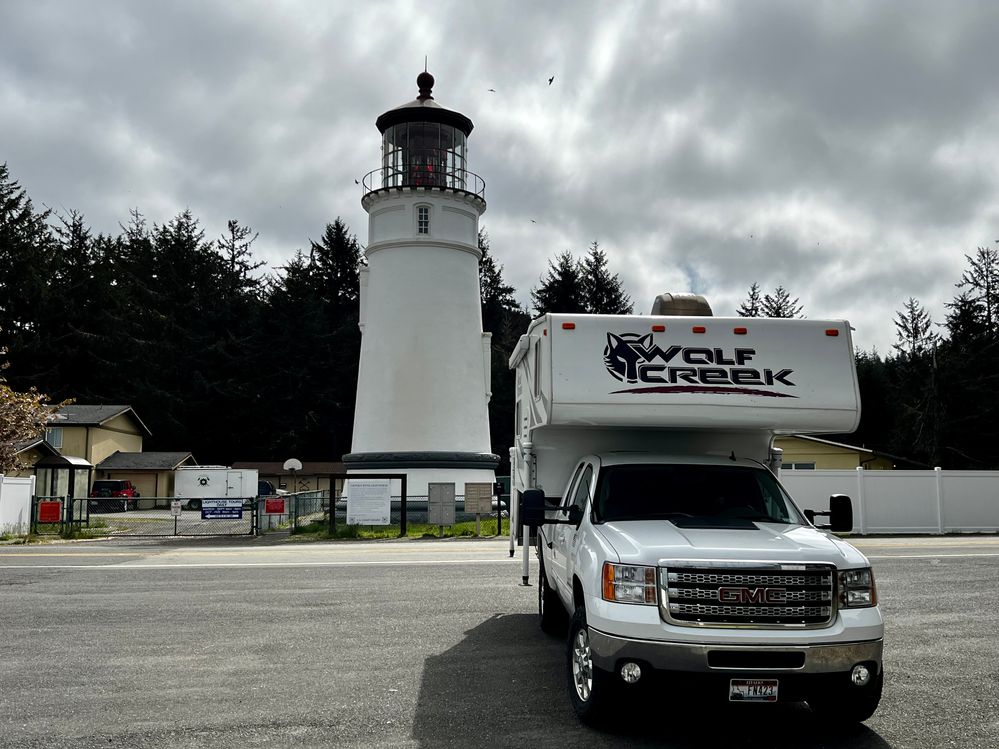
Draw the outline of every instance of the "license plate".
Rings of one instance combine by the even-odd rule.
[[[729,701],[750,702],[776,702],[778,693],[778,680],[774,679],[730,679]]]

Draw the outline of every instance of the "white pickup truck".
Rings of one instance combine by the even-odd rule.
[[[850,432],[856,427],[860,408],[849,323],[836,321],[650,316],[601,316],[550,314],[534,320],[509,360],[516,373],[516,441],[511,451],[513,507],[520,507],[515,523],[535,530],[540,570],[538,592],[541,629],[565,635],[568,690],[576,713],[585,722],[607,722],[623,715],[610,707],[629,690],[644,688],[701,695],[708,700],[747,702],[806,701],[814,711],[834,715],[838,721],[863,721],[874,713],[881,697],[883,625],[871,566],[861,552],[829,532],[853,528],[850,499],[832,496],[829,526],[818,526],[798,508],[778,480],[779,452],[772,447],[775,434]]]

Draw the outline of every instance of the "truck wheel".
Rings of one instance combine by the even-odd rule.
[[[879,704],[883,689],[884,671],[882,665],[882,670],[867,687],[862,688],[850,687],[827,691],[807,700],[812,711],[823,718],[834,719],[838,722],[858,723],[865,721],[873,716]]]
[[[538,600],[539,624],[542,631],[552,635],[564,636],[567,628],[567,616],[561,601],[556,592],[549,586],[543,560],[539,566]]]
[[[584,606],[579,606],[570,620],[567,653],[567,678],[570,701],[577,716],[584,723],[594,726],[603,724],[609,716],[608,704],[611,700],[613,687],[611,674],[598,668],[593,665]]]

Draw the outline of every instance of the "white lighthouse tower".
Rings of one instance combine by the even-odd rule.
[[[382,135],[382,166],[364,177],[362,205],[369,215],[366,267],[360,275],[360,323],[362,338],[351,453],[342,458],[349,474],[406,473],[408,496],[427,496],[427,482],[454,482],[457,495],[463,492],[465,482],[493,482],[498,457],[491,453],[488,420],[490,389],[490,334],[482,331],[479,279],[478,219],[486,208],[483,179],[466,169],[467,139],[474,125],[464,114],[441,107],[432,97],[433,77],[425,71],[418,76],[419,97],[379,116],[375,123]]]

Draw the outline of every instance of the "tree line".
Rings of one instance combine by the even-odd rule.
[[[0,442],[16,441],[12,427],[45,392],[50,402],[131,404],[153,432],[147,450],[190,449],[201,462],[228,463],[236,459],[339,459],[350,447],[360,341],[358,326],[358,274],[364,262],[361,245],[339,217],[282,266],[268,270],[254,255],[255,231],[234,218],[219,237],[210,238],[189,210],[160,225],[133,210],[115,234],[92,233],[81,214],[38,210],[5,165],[0,163],[0,358],[9,361],[0,378]],[[967,261],[944,321],[934,323],[918,300],[909,298],[893,319],[898,341],[888,353],[857,351],[856,358],[863,405],[862,421],[855,435],[834,437],[922,464],[956,468],[999,468],[999,395],[999,256],[993,248],[979,248]],[[493,333],[490,427],[493,449],[505,463],[513,432],[514,381],[506,360],[531,317],[545,312],[629,314],[634,306],[597,241],[579,258],[568,250],[557,253],[530,292],[531,310],[520,307],[484,232],[479,235],[483,328]],[[736,313],[746,317],[803,317],[804,305],[781,284],[768,293],[754,282]]]
[[[283,266],[269,270],[253,254],[256,231],[233,218],[220,236],[211,239],[188,209],[163,224],[152,223],[135,209],[115,234],[93,233],[81,214],[38,210],[4,163],[0,167],[0,356],[7,358],[0,408],[0,439],[8,448],[0,458],[10,465],[9,445],[38,430],[40,392],[52,402],[131,404],[152,432],[146,450],[191,450],[201,463],[227,463],[239,459],[339,459],[350,447],[360,345],[358,275],[365,261],[355,234],[337,217]],[[530,319],[490,252],[488,235],[479,235],[483,328],[493,333],[490,427],[493,448],[505,463],[512,438],[514,382],[507,358]],[[566,251],[531,295],[540,311],[630,311],[619,279],[608,271],[606,254],[595,243],[579,261]]]
[[[854,434],[832,438],[870,448],[904,459],[905,465],[973,470],[999,468],[999,252],[992,247],[978,247],[974,254],[965,254],[966,267],[955,284],[955,295],[946,305],[945,320],[934,322],[924,306],[911,296],[893,318],[897,341],[884,356],[876,350],[855,352],[862,403],[862,421]],[[803,317],[803,305],[781,286],[766,295],[755,282],[737,312],[744,317]]]

